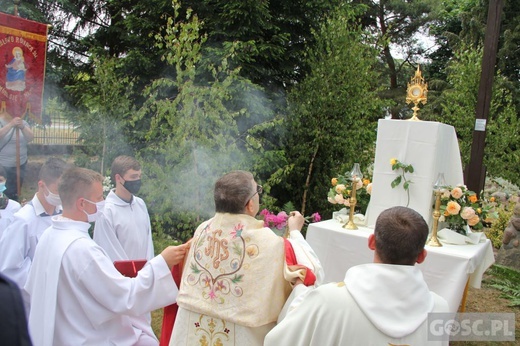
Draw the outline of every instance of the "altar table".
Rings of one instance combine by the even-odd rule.
[[[454,245],[446,244],[441,247],[434,247],[426,246],[427,256],[424,262],[418,265],[431,291],[435,292],[446,299],[452,312],[456,312],[460,305],[467,283],[473,288],[480,288],[483,273],[495,262],[491,241],[487,238],[484,242],[474,245]],[[350,230],[344,229],[339,221],[333,219],[310,224],[307,231],[306,239],[320,259],[325,272],[325,282],[338,282],[343,281],[347,270],[352,266],[373,262],[373,251],[368,248],[368,236],[373,233],[373,229],[359,226],[359,230]]]

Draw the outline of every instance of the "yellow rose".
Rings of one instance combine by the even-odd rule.
[[[474,195],[470,195],[469,197],[469,201],[472,203],[476,203],[478,200],[477,196],[476,195],[475,193]]]
[[[363,185],[366,186],[369,184],[370,184],[370,180],[368,179],[363,179]]]
[[[490,202],[495,202],[495,197],[490,197]]]
[[[336,186],[338,181],[338,179],[336,178],[332,178],[331,181],[332,186]]]
[[[396,158],[392,158],[390,161],[390,163],[392,166],[396,164],[397,163],[397,159]]]
[[[461,207],[458,203],[454,201],[450,201],[447,205],[446,210],[450,215],[457,215],[459,212],[461,208]]]

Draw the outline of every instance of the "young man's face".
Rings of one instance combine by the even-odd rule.
[[[41,179],[38,183],[39,189],[43,191],[45,195],[48,195],[49,193],[50,192],[54,194],[58,194],[58,183],[60,182],[56,181],[51,183],[47,183],[42,180]]]
[[[128,171],[124,173],[122,177],[124,181],[132,181],[136,180],[141,179],[141,170],[139,170],[129,169]]]
[[[92,214],[96,212],[97,210],[95,203],[100,202],[104,200],[103,189],[102,183],[97,181],[93,183],[92,184],[92,185],[87,192],[85,198],[89,201],[83,204],[84,208],[84,209],[88,214]]]

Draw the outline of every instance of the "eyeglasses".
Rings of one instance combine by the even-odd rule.
[[[263,192],[263,187],[261,185],[257,185],[256,190],[256,192],[249,198],[248,199],[246,203],[246,206],[247,204],[257,193],[260,196]]]

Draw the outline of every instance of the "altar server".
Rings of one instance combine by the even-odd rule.
[[[6,189],[7,175],[4,167],[0,165],[0,239],[3,232],[11,222],[13,218],[15,213],[20,210],[21,206],[18,202],[9,198],[4,192]]]
[[[448,345],[448,341],[428,341],[428,314],[432,312],[448,312],[449,308],[445,299],[429,291],[421,272],[414,264],[423,262],[426,256],[425,244],[428,233],[428,226],[420,214],[411,209],[403,207],[393,207],[382,212],[376,222],[374,233],[369,236],[368,247],[374,251],[374,263],[355,266],[347,271],[344,282],[324,284],[310,292],[299,306],[288,314],[265,338],[265,346],[277,345]]]
[[[38,183],[38,190],[30,202],[24,205],[18,212],[14,214],[12,221],[2,234],[0,241],[0,271],[16,283],[22,289],[26,282],[32,262],[37,244],[44,231],[51,225],[51,216],[56,215],[61,213],[61,201],[58,194],[58,183],[61,176],[68,166],[62,159],[56,158],[49,158],[42,166],[39,172]],[[27,312],[28,314],[29,304],[28,297],[24,296]]]
[[[167,248],[158,256],[150,260],[135,278],[127,278],[119,273],[104,250],[91,239],[88,233],[90,222],[95,222],[103,210],[104,203],[102,182],[104,178],[99,173],[83,168],[72,168],[62,176],[59,186],[59,194],[63,203],[63,214],[52,218],[52,226],[43,234],[38,245],[25,289],[31,296],[31,310],[29,318],[29,330],[34,344],[38,346],[65,345],[157,345],[157,340],[133,327],[129,316],[137,316],[175,302],[178,290],[170,273],[171,267],[183,260],[188,245],[172,246]]]
[[[194,234],[191,247],[186,259],[178,301],[179,308],[170,341],[170,345],[218,344],[223,346],[230,345],[262,345],[265,335],[275,324],[278,316],[292,288],[292,284],[303,281],[310,285],[314,284],[315,280],[308,280],[309,276],[321,272],[321,265],[299,231],[305,222],[303,216],[297,212],[292,212],[288,220],[288,226],[291,231],[290,238],[295,242],[287,242],[268,228],[263,226],[263,222],[254,218],[259,210],[259,196],[263,191],[261,186],[256,183],[251,173],[243,171],[233,171],[220,178],[215,184],[214,195],[216,214],[210,219],[200,225]],[[294,267],[286,265],[286,250],[292,252],[295,247],[294,253],[302,251],[309,260],[305,266],[295,263]]]
[[[145,202],[140,198],[136,196],[141,186],[141,167],[138,161],[132,157],[123,155],[115,158],[111,166],[111,181],[115,182],[115,188],[109,192],[103,213],[96,222],[93,237],[94,241],[103,248],[112,261],[144,259],[149,260],[154,257],[154,249],[149,215]],[[151,326],[151,316],[149,312],[144,315],[134,318],[133,325],[148,334],[151,338],[156,338]]]

